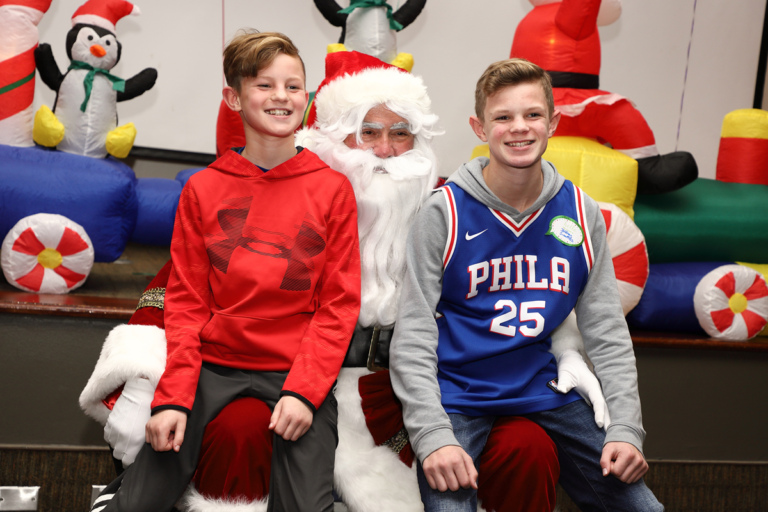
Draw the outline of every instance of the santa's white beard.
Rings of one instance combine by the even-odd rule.
[[[407,234],[416,213],[434,185],[436,178],[435,159],[419,150],[413,150],[396,157],[380,159],[368,151],[347,148],[344,144],[333,143],[317,144],[313,149],[329,166],[345,174],[353,185],[357,201],[362,272],[361,309],[358,323],[363,326],[387,326],[395,324],[400,287],[405,270],[405,249]],[[382,168],[388,172],[381,173]]]

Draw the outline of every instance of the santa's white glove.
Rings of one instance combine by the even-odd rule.
[[[596,424],[607,429],[610,423],[610,418],[606,402],[602,392],[601,386],[595,375],[589,369],[580,353],[574,350],[566,350],[557,356],[558,376],[558,382],[557,389],[564,394],[574,388],[577,392],[591,403],[594,411]]]
[[[124,468],[133,463],[139,451],[145,443],[145,426],[151,415],[151,403],[153,399],[155,388],[148,379],[137,377],[127,381],[108,418],[104,432],[104,438],[113,449],[113,455],[116,459],[121,460]]]

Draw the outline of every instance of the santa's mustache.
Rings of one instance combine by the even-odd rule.
[[[351,149],[346,147],[336,154],[343,171],[347,174],[361,172],[365,175],[378,174],[386,174],[395,181],[422,178],[431,174],[434,162],[418,150],[410,150],[398,156],[386,158],[378,158],[371,150]]]

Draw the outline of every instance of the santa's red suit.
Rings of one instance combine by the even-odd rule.
[[[597,25],[610,23],[620,16],[620,0],[530,0],[535,7],[518,23],[509,56],[524,58],[540,66],[549,72],[552,78],[555,106],[562,114],[555,136],[579,136],[597,139],[600,143],[605,143],[638,161],[638,193],[659,193],[677,189],[693,181],[699,173],[691,153],[681,152],[659,155],[653,132],[640,111],[624,96],[599,89],[599,76],[601,61],[601,45]]]
[[[338,406],[338,442],[334,478],[336,492],[351,512],[423,511],[416,479],[414,458],[403,424],[399,404],[393,393],[385,367],[403,269],[397,262],[413,215],[437,179],[431,144],[437,118],[431,112],[426,89],[420,79],[358,52],[341,52],[327,56],[327,78],[318,90],[312,127],[297,134],[297,143],[311,149],[350,179],[356,194],[363,265],[361,310],[357,327],[335,389]],[[87,414],[106,424],[105,437],[113,448],[113,455],[125,465],[132,463],[131,443],[143,443],[143,427],[149,414],[149,403],[139,398],[138,388],[153,389],[165,367],[163,296],[170,269],[169,262],[149,285],[129,323],[115,328],[108,336],[92,376],[79,399]],[[264,511],[269,488],[272,432],[267,429],[271,412],[265,404],[253,398],[242,398],[228,405],[206,428],[198,470],[179,508],[188,511],[233,510]],[[495,424],[479,463],[479,498],[485,511],[551,511],[555,505],[555,485],[560,474],[556,446],[539,426],[523,418],[507,418]],[[386,102],[390,109],[409,120],[415,136],[414,150],[375,165],[386,165],[393,182],[383,188],[389,178],[380,176],[379,167],[366,167],[368,175],[344,162],[371,155],[361,150],[350,150],[342,141],[362,124],[362,117],[374,106]],[[373,234],[388,231],[390,238]]]

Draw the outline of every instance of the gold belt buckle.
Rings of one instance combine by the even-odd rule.
[[[369,347],[367,362],[367,369],[374,372],[384,370],[386,370],[386,368],[379,366],[375,364],[375,360],[377,353],[380,334],[381,330],[379,326],[374,326]]]

